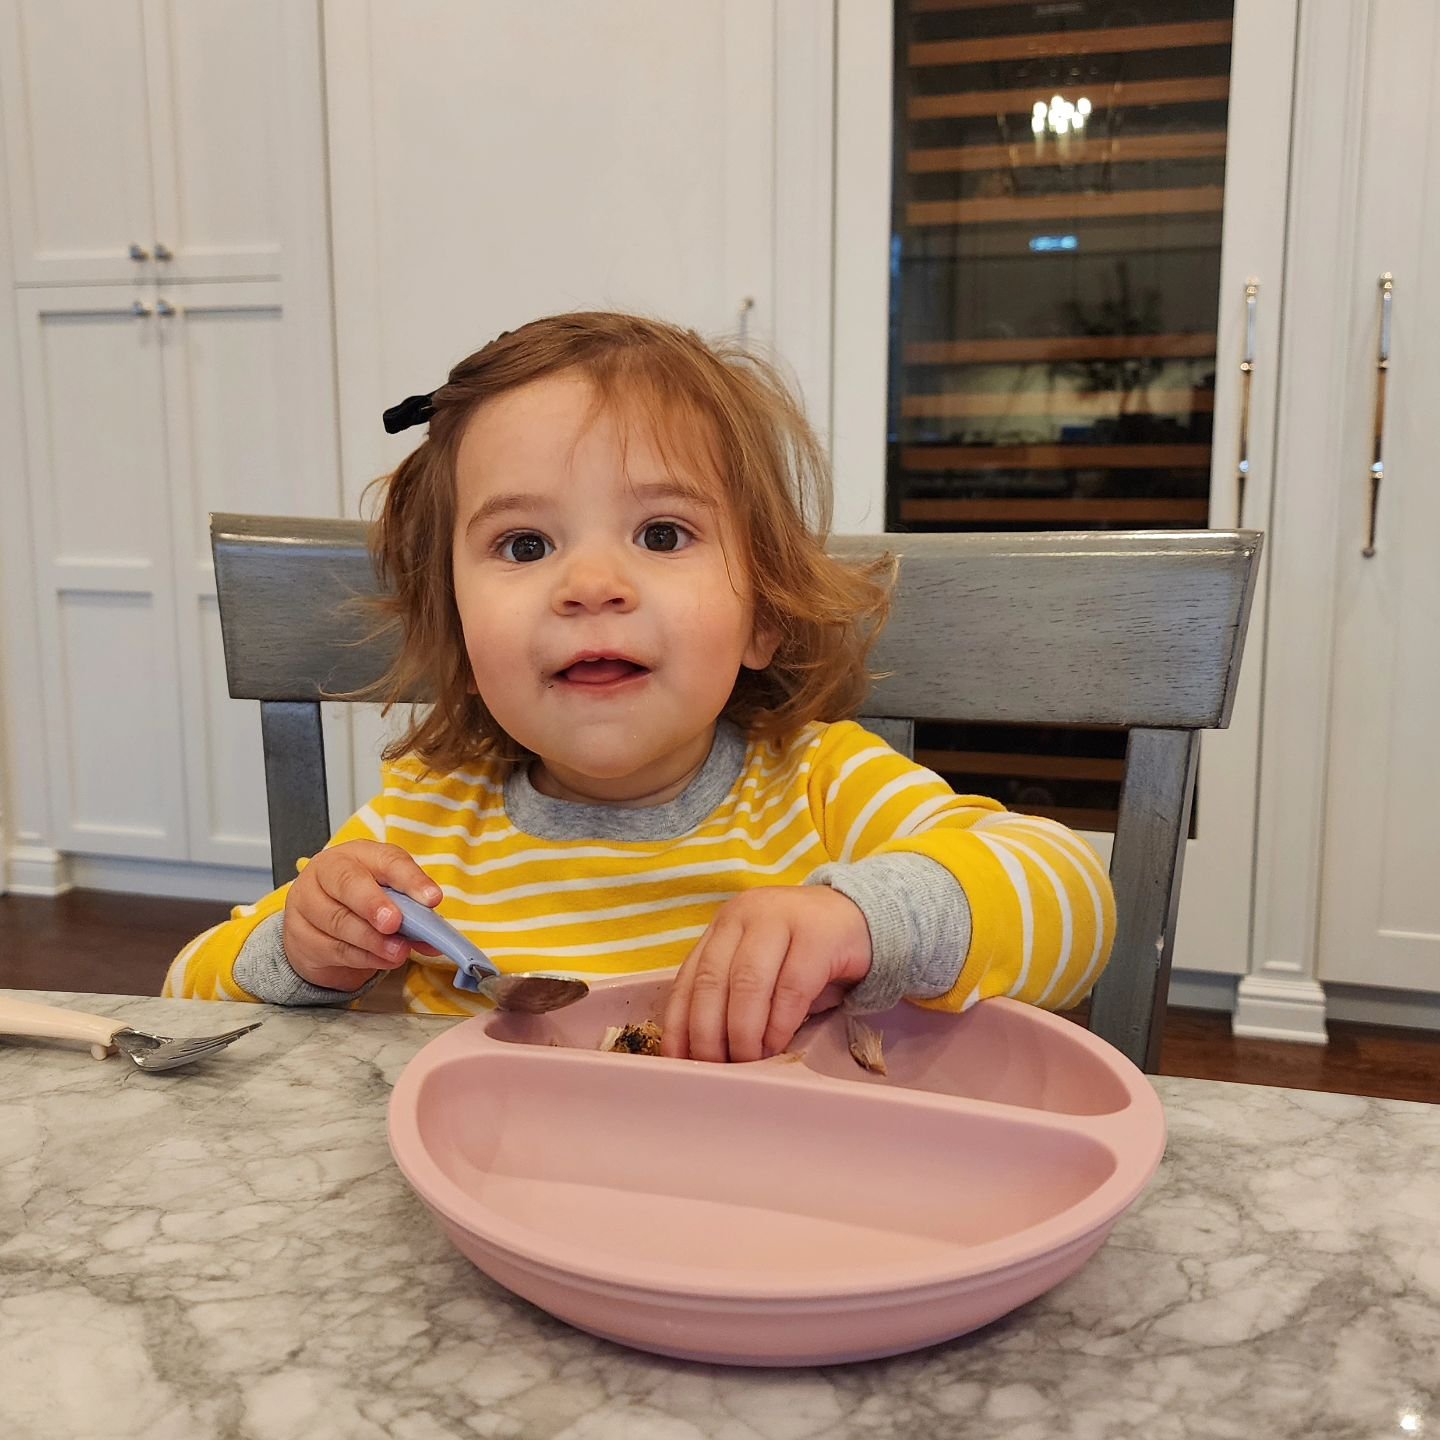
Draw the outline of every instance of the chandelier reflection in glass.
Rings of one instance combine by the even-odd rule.
[[[1072,133],[1082,134],[1092,110],[1091,101],[1083,95],[1073,104],[1057,93],[1048,101],[1036,101],[1032,110],[1032,132],[1038,140],[1048,133],[1058,137],[1065,137]]]

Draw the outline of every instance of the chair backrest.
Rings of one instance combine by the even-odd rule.
[[[1198,753],[1198,730],[1229,724],[1262,541],[1257,532],[1192,531],[1017,534],[937,534],[836,537],[833,552],[856,558],[890,552],[900,563],[892,616],[874,651],[874,668],[881,673],[861,719],[910,755],[915,720],[1119,725],[1130,732],[1110,871],[1117,899],[1118,927],[1113,956],[1090,1000],[1089,1027],[1149,1071],[1156,1067]],[[319,701],[362,689],[382,673],[390,658],[358,600],[376,591],[365,522],[216,514],[210,523],[230,694],[260,702],[275,883],[294,876],[296,859],[322,848],[329,833]]]

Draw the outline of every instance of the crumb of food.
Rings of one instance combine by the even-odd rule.
[[[599,1047],[601,1051],[660,1056],[662,1032],[659,1025],[651,1019],[637,1024],[612,1026],[607,1029]]]
[[[884,1076],[888,1074],[883,1054],[883,1043],[881,1034],[851,1013],[846,1016],[848,1048],[855,1061],[866,1071]]]

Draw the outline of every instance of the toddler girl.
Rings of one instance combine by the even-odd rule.
[[[436,699],[385,752],[381,789],[289,883],[192,942],[171,965],[165,994],[297,1004],[350,1004],[387,973],[402,968],[405,1003],[415,1011],[469,1015],[482,1003],[452,986],[453,965],[396,935],[401,919],[382,882],[436,908],[505,970],[594,975],[675,970],[663,1028],[666,1055],[747,1060],[781,1051],[809,1012],[842,1000],[855,1011],[888,1009],[902,998],[953,1011],[998,994],[1064,1009],[1085,996],[1109,956],[1114,916],[1108,877],[1091,849],[1061,825],[953,791],[850,720],[867,689],[866,655],[887,608],[883,574],[827,556],[828,480],[818,442],[773,369],[738,348],[706,346],[694,333],[632,316],[581,312],[536,321],[493,341],[458,365],[441,388],[386,412],[387,429],[429,421],[428,436],[388,479],[372,545],[402,643],[382,693],[429,692]],[[963,617],[957,617],[955,663],[964,665]]]

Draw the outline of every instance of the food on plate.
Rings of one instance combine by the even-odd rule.
[[[637,1024],[608,1027],[598,1049],[603,1051],[658,1056],[661,1052],[661,1042],[662,1032],[660,1026],[651,1019]]]
[[[884,1076],[888,1074],[883,1053],[883,1042],[880,1033],[852,1014],[846,1016],[848,1048],[851,1055],[862,1068],[870,1072]]]

